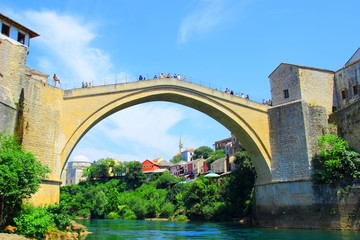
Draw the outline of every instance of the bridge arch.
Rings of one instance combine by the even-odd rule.
[[[175,103],[183,105],[199,111],[213,118],[235,135],[249,153],[258,174],[258,183],[266,183],[271,181],[271,172],[270,168],[271,154],[269,144],[267,107],[244,99],[194,84],[181,81],[167,80],[151,80],[137,86],[133,83],[123,86],[119,90],[121,84],[117,84],[109,88],[100,87],[91,89],[85,89],[71,90],[65,93],[64,100],[64,113],[70,113],[63,116],[67,119],[68,139],[61,153],[61,166],[64,167],[72,151],[83,136],[93,127],[99,122],[114,113],[136,105],[149,102],[162,101]],[[91,105],[83,106],[90,98],[96,98],[96,101],[91,101]]]

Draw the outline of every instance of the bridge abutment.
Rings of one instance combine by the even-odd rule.
[[[263,227],[317,229],[329,229],[356,230],[360,230],[360,222],[358,217],[360,214],[360,209],[358,196],[360,195],[360,186],[356,186],[345,189],[333,189],[326,185],[315,185],[310,181],[290,181],[288,182],[276,182],[264,185],[256,186],[255,191],[255,220],[254,225]]]

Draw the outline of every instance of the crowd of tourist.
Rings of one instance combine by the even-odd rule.
[[[263,99],[262,102],[263,105],[272,106],[272,100],[271,99],[267,100]]]
[[[177,74],[175,73],[172,77],[170,73],[169,72],[166,76],[162,73],[160,73],[159,76],[155,74],[153,78],[153,79],[157,79],[160,78],[160,79],[164,78],[168,78],[168,79],[172,78],[186,81],[186,76],[185,76],[182,78],[181,74]],[[225,88],[225,93],[243,98],[247,100],[250,100],[250,98],[249,94],[247,94],[241,93],[240,95],[232,90],[229,89],[229,88]],[[82,88],[90,88],[92,87],[92,83],[90,82],[82,82]],[[272,106],[272,101],[271,99],[267,100],[263,99],[262,102],[263,105]],[[143,75],[139,75],[138,80],[141,81],[148,80]]]
[[[172,77],[170,73],[169,73],[166,75],[165,76],[162,72],[161,74],[160,72],[159,77],[156,73],[153,78],[154,79],[156,79],[161,78],[159,79],[166,78],[172,78],[180,80],[184,80],[186,81],[187,79],[185,75],[182,79],[182,77],[181,74],[177,74],[175,73]],[[141,81],[146,80],[146,78],[141,75],[140,74],[138,80]]]
[[[232,95],[239,96],[238,93],[234,93],[234,91],[229,89],[230,88],[226,88],[225,91],[225,93]],[[250,100],[250,98],[248,94],[246,96],[243,92],[242,94],[241,92],[240,97],[245,99]]]
[[[82,82],[82,88],[91,88],[92,87],[92,83],[90,82],[84,82],[86,83]]]

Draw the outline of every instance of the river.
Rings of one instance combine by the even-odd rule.
[[[139,220],[78,220],[78,222],[86,226],[91,233],[85,240],[95,239],[99,240],[136,239],[211,239],[222,239],[226,240],[235,239],[260,240],[258,239],[275,240],[289,239],[320,240],[349,240],[360,239],[360,232],[304,230],[288,230],[272,229],[250,228],[242,228],[237,224],[231,223],[197,222],[162,222]]]

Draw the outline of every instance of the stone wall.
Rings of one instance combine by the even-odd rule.
[[[1,34],[0,35],[0,103],[0,132],[5,132],[9,134],[14,134],[17,118],[17,105],[19,101],[21,89],[21,84],[20,80],[22,77],[25,70],[25,64],[27,51],[27,47]]]
[[[337,127],[337,131],[339,136],[348,141],[349,144],[355,151],[360,152],[360,140],[359,142],[360,136],[360,99],[342,109],[337,111],[330,115],[329,122],[335,124]]]
[[[26,59],[28,51],[27,47],[7,37],[0,34],[0,112],[0,131],[6,131],[6,133],[18,135],[25,150],[34,153],[37,159],[44,165],[48,166],[51,172],[43,182],[39,190],[35,195],[34,199],[41,199],[41,204],[45,204],[58,202],[59,198],[60,173],[62,166],[60,163],[61,150],[64,145],[62,138],[59,120],[62,108],[63,96],[63,91],[47,84],[48,75],[39,72],[26,66]],[[39,204],[37,201],[33,204]]]
[[[359,99],[360,95],[360,60],[352,63],[339,70],[335,73],[334,90],[334,105],[339,109],[343,108],[350,104]],[[356,86],[358,93],[354,94],[353,88],[354,84]],[[344,99],[342,96],[341,90],[344,90],[346,96]]]
[[[271,94],[273,102],[273,106],[276,106],[299,100],[304,101],[313,106],[321,106],[325,107],[328,114],[332,113],[333,102],[334,80],[334,72],[326,70],[289,64],[282,63],[278,67],[270,76]],[[287,90],[289,94],[285,99],[284,90]]]
[[[297,182],[289,182],[269,184],[256,187],[255,192],[256,210],[255,225],[263,227],[295,228],[324,229],[360,230],[360,199],[359,201],[360,189],[359,185],[348,189],[335,189],[322,185],[314,185],[309,181],[299,181]]]
[[[270,79],[270,83],[272,102],[273,106],[275,106],[294,101],[302,99],[301,98],[300,85],[300,81],[298,71],[299,71],[298,67],[288,64],[280,64],[273,72],[269,77]],[[289,98],[284,98],[284,89],[288,89],[289,93]]]
[[[309,179],[311,174],[311,158],[316,150],[316,137],[322,132],[321,129],[325,128],[327,116],[324,108],[318,107],[312,107],[301,101],[294,102],[269,109],[270,134],[270,138],[272,153],[272,181],[288,181]]]

